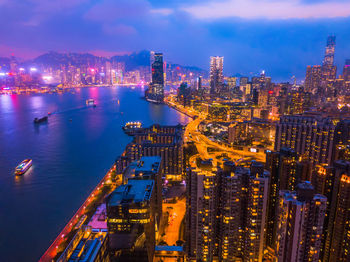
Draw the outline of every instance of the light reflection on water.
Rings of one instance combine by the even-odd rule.
[[[121,128],[126,122],[137,120],[143,122],[144,127],[154,123],[169,124],[185,123],[188,119],[164,105],[158,105],[150,104],[141,98],[143,91],[139,86],[134,89],[127,87],[113,87],[111,88],[84,88],[78,89],[73,93],[0,96],[0,222],[2,226],[0,237],[1,261],[36,261],[52,241],[113,163],[117,156],[122,153],[126,144],[130,142],[131,138],[124,134]],[[33,158],[33,165],[27,173],[20,177],[13,176],[14,168],[25,158]],[[47,124],[34,125],[32,119],[46,115],[52,112]],[[96,108],[86,107],[85,100],[91,97],[95,99],[97,104]],[[20,242],[21,252],[17,252]]]

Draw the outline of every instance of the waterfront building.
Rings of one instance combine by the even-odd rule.
[[[143,156],[159,156],[162,158],[161,165],[162,174],[166,175],[167,179],[176,180],[181,180],[183,172],[183,133],[184,131],[183,126],[179,125],[175,126],[167,126],[153,125],[149,128],[145,128],[136,134],[135,134],[133,142],[127,145],[126,150],[127,163],[131,163],[133,161],[138,160]]]
[[[93,229],[89,226],[84,226],[79,228],[77,232],[65,250],[56,261],[59,262],[84,261],[85,262],[108,262],[110,261],[107,248],[108,240],[107,234],[107,230],[99,230]]]
[[[297,192],[282,190],[279,193],[279,198],[277,210],[277,225],[276,254],[279,261],[312,261],[316,262],[319,261],[324,218],[326,213],[326,205],[327,199],[325,196],[314,193],[314,189],[310,182],[303,182],[297,186]]]
[[[145,95],[146,99],[153,102],[162,103],[164,99],[164,69],[163,54],[161,53],[155,53],[154,56],[154,61],[152,64],[151,70],[152,76],[152,81],[150,84],[148,89],[146,90]]]
[[[210,93],[213,94],[218,94],[221,90],[223,86],[224,82],[223,71],[223,59],[225,58],[218,56],[214,56],[210,57]]]
[[[145,261],[152,262],[154,257],[155,241],[155,214],[154,207],[155,203],[154,190],[154,180],[129,180],[127,184],[120,186],[108,196],[107,203],[107,212],[108,240],[109,252],[112,260],[125,261]]]
[[[155,183],[154,193],[155,201],[156,220],[159,227],[160,220],[162,213],[162,175],[163,177],[161,165],[162,158],[158,156],[144,156],[139,159],[129,164],[123,173],[123,184],[127,184],[131,180],[153,180]]]

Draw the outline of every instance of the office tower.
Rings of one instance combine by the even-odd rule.
[[[321,85],[322,75],[322,71],[321,66],[317,65],[313,66],[307,66],[307,68],[305,80],[305,91],[308,92],[316,92],[319,88]]]
[[[328,196],[330,205],[327,210],[327,224],[323,234],[325,238],[322,262],[323,261],[327,262],[330,261],[350,261],[350,256],[349,252],[350,244],[350,224],[349,226],[350,217],[350,162],[339,160],[334,163],[332,168],[328,170],[320,170],[315,181],[316,187],[319,191],[323,190]]]
[[[346,81],[350,81],[350,59],[347,59],[345,62],[345,64],[343,70],[343,79]]]
[[[145,156],[129,164],[123,173],[123,184],[127,184],[129,180],[152,180],[156,183],[154,185],[155,209],[155,215],[158,226],[159,226],[160,220],[162,213],[162,167],[161,169],[162,163],[161,164],[162,158],[158,156]]]
[[[323,65],[334,65],[334,56],[335,52],[336,38],[335,36],[328,36],[327,41],[327,42],[324,59],[323,61]]]
[[[213,94],[217,94],[222,88],[224,80],[223,75],[223,57],[215,56],[214,57],[210,57],[210,93]]]
[[[129,180],[127,184],[120,186],[108,196],[107,203],[107,221],[108,231],[109,251],[112,258],[121,261],[153,261],[155,245],[155,228],[154,205],[154,180]]]
[[[202,78],[200,75],[197,79],[197,90],[200,90],[198,91],[202,90]]]
[[[326,47],[325,54],[322,66],[322,81],[333,80],[336,78],[337,67],[334,64],[334,58],[336,41],[336,37],[334,36],[329,36],[327,39],[327,43]]]
[[[154,56],[154,61],[152,64],[152,81],[150,84],[148,89],[146,90],[145,95],[146,99],[153,102],[159,103],[163,102],[164,98],[164,71],[163,54],[161,53],[155,53]]]
[[[187,181],[187,220],[186,224],[187,246],[188,255],[191,260],[212,261],[216,259],[220,261],[235,261],[235,259],[240,259],[246,261],[262,261],[264,236],[265,219],[267,210],[267,206],[269,175],[262,164],[253,161],[250,168],[237,167],[231,162],[225,162],[223,170],[219,169],[217,172],[200,170],[189,170]]]
[[[277,223],[277,233],[276,254],[279,261],[311,261],[318,262],[319,258],[321,246],[321,238],[323,227],[324,218],[326,213],[326,202],[327,200],[325,196],[314,193],[314,189],[310,182],[303,182],[297,186],[297,192],[282,190],[280,191],[279,195]]]
[[[162,158],[161,165],[161,169],[166,178],[172,180],[182,180],[183,168],[183,137],[184,127],[180,125],[174,126],[167,126],[153,125],[148,128],[144,128],[135,134],[133,142],[127,145],[124,156],[119,157],[116,162],[116,168],[120,174],[126,166],[133,161],[138,160],[143,156],[159,156]]]

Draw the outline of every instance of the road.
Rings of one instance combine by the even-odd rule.
[[[190,159],[190,163],[192,167],[196,167],[195,161],[197,157],[201,157],[203,159],[213,159],[213,165],[216,166],[223,163],[217,157],[223,154],[226,154],[228,158],[236,162],[240,162],[247,159],[254,159],[258,161],[265,162],[265,154],[261,152],[262,153],[256,153],[240,150],[236,150],[227,146],[218,144],[214,141],[210,140],[209,138],[198,131],[198,127],[200,123],[204,120],[202,117],[198,117],[187,125],[185,132],[185,142],[194,142],[198,152],[198,155],[192,156]],[[212,152],[208,152],[208,147],[212,148],[216,151]]]
[[[179,200],[175,204],[171,203],[163,203],[163,213],[167,212],[168,211],[169,212],[168,225],[165,229],[165,234],[163,238],[164,241],[170,246],[176,245],[176,241],[179,240],[179,231],[181,223],[185,215],[186,209],[186,200],[187,199],[183,198]]]
[[[116,169],[114,164],[111,169],[108,171],[104,177],[91,193],[75,214],[67,224],[51,245],[39,260],[41,262],[46,262],[53,261],[57,254],[64,250],[60,250],[61,245],[68,246],[67,236],[75,229],[75,226],[86,212],[90,204],[95,200],[101,199],[105,197],[104,194],[102,197],[100,194],[103,190],[104,185],[112,183],[110,181],[112,173]],[[116,186],[115,184],[112,188],[112,191]]]

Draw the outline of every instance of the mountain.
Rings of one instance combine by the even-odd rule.
[[[139,52],[135,52],[129,55],[117,56],[113,56],[111,59],[111,61],[116,62],[124,62],[125,64],[125,69],[128,71],[134,70],[138,67],[143,66],[149,67],[150,65],[150,52],[145,50]]]
[[[93,66],[97,64],[102,64],[109,60],[107,58],[95,56],[91,54],[87,53],[60,53],[51,51],[51,52],[42,55],[36,58],[31,61],[26,62],[29,63],[33,63],[39,65],[50,66],[56,68],[60,67],[62,65],[68,66],[69,65],[78,66],[83,64]]]
[[[114,63],[121,62],[125,64],[125,69],[128,71],[132,71],[137,69],[140,67],[150,67],[150,52],[146,50],[142,50],[142,51],[124,55],[117,55],[110,58],[103,57],[94,55],[89,53],[60,53],[52,51],[39,56],[31,60],[26,61],[20,64],[23,66],[32,66],[34,65],[46,67],[51,67],[58,70],[61,66],[67,66],[71,65],[76,66],[86,65],[91,67],[104,65],[108,61]],[[176,64],[171,64],[171,68],[177,67],[190,71],[195,71],[204,75],[208,72],[198,67],[187,66],[183,66]],[[0,65],[10,64],[10,59],[0,57]]]

